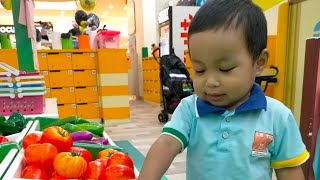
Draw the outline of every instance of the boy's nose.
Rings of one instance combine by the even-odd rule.
[[[213,76],[209,77],[208,77],[206,82],[206,86],[209,87],[219,87],[220,86],[220,82],[217,77]]]

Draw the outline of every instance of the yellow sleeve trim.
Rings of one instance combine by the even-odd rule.
[[[305,149],[303,153],[300,155],[291,159],[287,160],[271,162],[271,168],[277,169],[289,167],[294,167],[300,165],[306,161],[309,157],[309,154],[307,150]]]

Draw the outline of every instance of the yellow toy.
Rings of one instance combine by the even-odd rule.
[[[1,4],[4,8],[4,9],[11,10],[12,8],[11,4],[11,0],[0,0]]]
[[[87,11],[90,11],[94,9],[96,5],[96,0],[80,0],[80,4],[83,9]]]

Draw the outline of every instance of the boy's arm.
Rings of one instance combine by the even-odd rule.
[[[181,143],[176,139],[168,135],[161,135],[155,142],[151,147],[147,155],[143,165],[142,169],[138,178],[138,180],[158,180],[162,177],[169,167],[175,157],[181,150]]]
[[[275,170],[276,174],[278,180],[305,180],[305,178],[303,172],[301,168],[301,166],[297,166],[297,167],[286,168],[278,169]]]

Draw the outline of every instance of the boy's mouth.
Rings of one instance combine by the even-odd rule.
[[[207,97],[211,100],[216,101],[221,100],[221,99],[224,95],[225,94],[217,93],[206,93]]]

